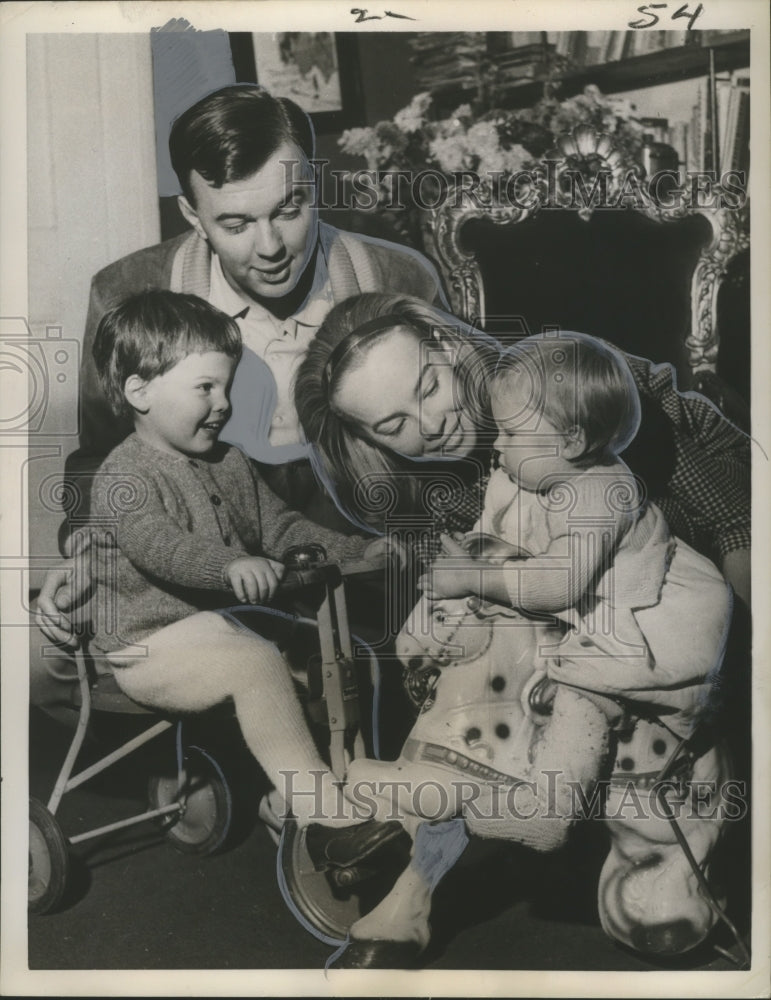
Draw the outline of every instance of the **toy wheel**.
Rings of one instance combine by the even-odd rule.
[[[186,782],[179,790],[177,777],[154,776],[149,780],[148,795],[151,808],[157,808],[178,802],[183,806],[178,813],[172,813],[161,821],[168,840],[181,852],[203,856],[213,853],[222,845],[230,828],[232,816],[232,805],[230,791],[221,769],[213,758],[198,748],[189,748],[186,758]]]
[[[41,914],[51,911],[60,903],[66,889],[69,867],[68,845],[60,826],[51,812],[36,799],[30,797],[29,806],[28,885],[28,909],[30,913]]]
[[[366,872],[363,879],[347,886],[338,884],[334,872],[316,871],[305,844],[305,829],[299,829],[295,820],[286,819],[279,849],[279,885],[285,900],[290,908],[307,930],[329,943],[343,942],[352,924],[369,911],[388,894],[409,860],[408,856],[396,849],[392,851],[385,847],[378,855],[378,864],[375,870]],[[349,873],[355,878],[357,873],[352,869]],[[341,878],[348,877],[344,871]]]

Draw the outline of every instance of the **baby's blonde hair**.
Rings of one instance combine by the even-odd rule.
[[[586,447],[575,463],[581,465],[610,462],[631,443],[640,425],[640,399],[632,373],[623,355],[615,347],[586,334],[560,331],[556,333],[536,335],[520,341],[503,354],[492,377],[491,389],[494,394],[507,387],[513,407],[512,418],[525,409],[547,419],[558,431],[566,435],[579,428],[585,436]]]

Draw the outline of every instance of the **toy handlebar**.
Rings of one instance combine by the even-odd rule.
[[[389,560],[385,555],[371,560],[358,560],[345,563],[326,563],[304,567],[298,566],[287,569],[279,584],[277,594],[294,591],[312,585],[329,583],[334,586],[338,585],[343,579],[352,576],[358,576],[369,575],[380,572],[385,568]]]

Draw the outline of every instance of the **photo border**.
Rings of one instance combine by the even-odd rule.
[[[27,970],[25,831],[27,827],[27,778],[24,749],[27,744],[27,638],[22,629],[2,630],[2,868],[0,991],[3,995],[84,996],[264,996],[418,996],[715,996],[767,996],[769,984],[769,842],[769,723],[771,556],[768,525],[769,495],[768,456],[771,451],[771,351],[766,331],[771,308],[767,270],[771,224],[769,208],[769,124],[765,99],[752,102],[752,384],[754,443],[753,505],[754,658],[755,670],[752,728],[754,789],[752,942],[753,962],[750,972],[675,972],[618,973],[435,971],[418,972],[297,970],[289,973],[266,970],[122,971],[119,993],[114,970],[34,971]],[[0,317],[25,317],[27,312],[26,64],[25,37],[28,32],[144,32],[182,16],[201,29],[253,30],[258,16],[261,30],[279,29],[291,8],[292,21],[311,29],[340,31],[353,30],[349,4],[304,0],[219,3],[129,2],[4,3],[0,9],[0,93],[2,232],[0,290]],[[528,30],[621,27],[636,14],[637,2],[586,0],[581,4],[556,0],[523,8],[501,0],[473,5],[455,0],[400,0],[397,10],[414,14],[416,21],[367,21],[360,30]],[[24,449],[3,445],[0,457],[4,481],[0,578],[4,615],[19,614],[26,540],[19,538],[26,467]],[[763,0],[705,0],[705,27],[751,26],[752,90],[760,96],[769,93],[768,4]]]

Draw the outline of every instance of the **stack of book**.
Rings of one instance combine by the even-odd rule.
[[[721,173],[732,170],[749,172],[750,130],[750,83],[748,70],[738,70],[723,78],[717,77],[717,115],[712,115],[710,106],[709,85],[707,78],[699,81],[690,121],[678,125],[674,133],[668,140],[678,151],[687,171],[717,170]],[[712,161],[712,137],[715,130],[718,163]]]
[[[690,45],[706,46],[720,42],[722,36],[736,34],[733,30],[707,32],[696,30],[639,30],[635,31],[587,31],[547,32],[547,40],[554,48],[557,54],[569,58],[576,68],[615,62],[632,57]]]
[[[683,46],[689,41],[696,41],[698,33],[679,30],[639,30],[627,33],[630,37],[624,56],[626,58]]]
[[[485,33],[454,32],[444,33],[427,32],[418,34],[410,38],[410,46],[414,54],[411,61],[416,66],[415,75],[419,88],[437,93],[447,90],[471,89],[478,86],[482,63],[487,53],[487,39]]]
[[[521,46],[499,53],[495,59],[495,65],[497,72],[497,82],[504,83],[523,81],[535,79],[543,75],[547,67],[547,58],[550,47],[538,41],[527,45]]]

